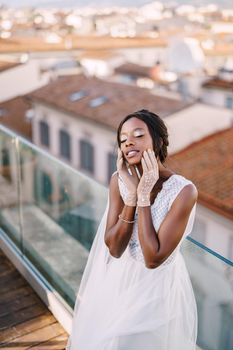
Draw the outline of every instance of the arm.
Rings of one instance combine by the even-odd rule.
[[[133,225],[125,222],[119,219],[119,214],[121,213],[122,218],[128,221],[133,221],[135,212],[136,206],[131,206],[125,205],[120,195],[118,184],[118,175],[116,172],[111,178],[110,182],[109,193],[109,209],[107,219],[106,229],[105,234],[105,244],[108,246],[110,254],[118,259],[122,255],[126,248],[131,237],[132,233]]]
[[[138,233],[140,242],[146,265],[149,268],[155,268],[161,265],[175,249],[183,236],[191,211],[197,199],[197,191],[195,186],[191,184],[187,184],[181,191],[173,203],[161,225],[158,232],[155,231],[152,220],[150,206],[138,207]]]

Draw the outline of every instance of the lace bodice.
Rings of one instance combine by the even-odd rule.
[[[191,181],[182,176],[177,174],[173,174],[163,183],[162,188],[158,194],[155,200],[151,206],[151,210],[152,220],[157,233],[163,220],[170,209],[171,206],[176,197],[185,185],[192,183]],[[132,235],[127,248],[127,252],[130,256],[136,260],[144,263],[144,258],[138,236],[137,211],[137,207],[135,213],[134,219],[137,221],[133,224],[133,230]],[[183,240],[191,231],[193,225],[194,217],[195,205],[190,215],[189,220],[184,233],[181,240],[176,248],[170,256],[166,260],[162,265],[169,264],[174,258],[177,252],[180,248],[180,245]],[[119,190],[123,200],[127,193],[127,189],[121,177],[118,175],[118,180]]]

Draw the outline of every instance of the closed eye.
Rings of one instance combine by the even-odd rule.
[[[138,138],[139,137],[145,136],[143,134],[142,135],[138,135],[134,136]],[[126,141],[128,139],[123,139],[125,140],[121,140],[120,143],[122,143]]]

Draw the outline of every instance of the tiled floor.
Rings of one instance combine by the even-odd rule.
[[[60,350],[65,348],[68,336],[66,332],[53,316],[46,306],[36,294],[26,281],[7,258],[0,249],[0,348],[11,350],[23,350],[30,349],[37,350],[41,349],[48,350]]]

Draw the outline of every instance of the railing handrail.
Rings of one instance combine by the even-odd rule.
[[[97,186],[102,186],[107,190],[106,186],[98,182],[94,179],[72,167],[72,166],[64,162],[42,148],[40,148],[36,145],[25,138],[0,123],[0,130],[4,131],[6,133],[10,136],[17,138],[23,143],[30,147],[34,150],[48,157],[53,161],[57,162],[60,165],[65,167],[66,168],[79,176],[83,177],[83,179],[88,179],[89,182],[90,180],[95,183],[99,185]]]
[[[222,256],[213,250],[207,247],[193,238],[189,236],[185,238],[187,239],[194,244],[195,244],[202,249],[213,255],[223,261],[231,266],[233,266],[233,262],[230,260]]]

